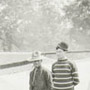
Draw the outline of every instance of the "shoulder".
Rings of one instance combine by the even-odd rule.
[[[68,63],[72,65],[76,64],[75,63],[74,61],[68,60]]]
[[[47,68],[43,67],[42,66],[42,70],[43,74],[50,74],[51,73]]]
[[[68,61],[70,66],[73,68],[77,68],[76,63],[73,61]]]
[[[41,70],[45,72],[46,72],[50,71],[46,68],[44,67],[43,66]]]
[[[56,63],[57,65],[58,62],[57,61],[51,65],[53,66],[51,67],[54,67]]]
[[[34,71],[34,68],[30,73],[30,75],[32,75]]]

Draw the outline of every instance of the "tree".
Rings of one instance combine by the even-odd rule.
[[[89,40],[90,36],[90,1],[88,0],[75,0],[73,3],[65,7],[64,9],[66,13],[65,17],[70,21],[73,23],[73,27],[70,32],[72,39],[74,39],[76,43],[80,45],[81,47],[82,45],[84,49],[90,49],[89,43],[90,45],[90,38]]]
[[[16,51],[30,51],[37,50],[46,51],[55,49],[55,45],[59,42],[63,40],[67,41],[68,43],[69,39],[69,33],[71,26],[70,27],[71,22],[68,22],[68,19],[64,19],[65,12],[62,9],[64,5],[66,0],[63,1],[59,0],[51,0],[53,1],[47,0],[1,0],[1,7],[3,7],[0,12],[1,12],[0,20],[1,18],[0,25],[0,31],[1,36],[0,38],[2,46],[2,50],[5,51],[14,51],[16,47],[17,48]]]

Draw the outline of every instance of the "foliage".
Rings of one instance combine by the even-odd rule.
[[[31,51],[35,50],[46,51],[50,51],[55,50],[55,47],[59,41],[64,41],[71,45],[71,49],[83,48],[90,48],[89,43],[90,45],[90,40],[87,40],[90,38],[90,20],[89,16],[90,12],[90,1],[88,0],[63,0],[65,1],[59,0],[17,0],[0,0],[0,49],[1,47],[0,51]]]
[[[72,39],[74,39],[75,43],[78,43],[79,45],[84,47],[84,49],[89,49],[90,48],[89,43],[90,45],[90,38],[89,40],[90,36],[90,0],[75,0],[72,4],[65,7],[64,9],[66,13],[66,16],[65,17],[69,19],[71,22],[72,20],[73,26],[73,27],[70,32],[71,34]]]
[[[1,6],[0,13],[0,37],[1,49],[0,51],[25,51],[40,50],[42,51],[53,50],[55,49],[55,45],[59,42],[63,40],[67,40],[68,42],[69,35],[68,35],[70,26],[68,27],[70,23],[68,23],[68,21],[63,19],[63,17],[65,14],[62,9],[63,5],[60,3],[64,3],[63,2],[56,0],[51,0],[53,1],[47,0],[0,0],[0,8]]]

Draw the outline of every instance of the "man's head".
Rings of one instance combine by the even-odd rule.
[[[32,53],[32,58],[34,67],[38,67],[41,66],[42,59],[41,52],[36,51]]]
[[[65,57],[65,52],[68,51],[68,46],[65,42],[62,42],[58,43],[58,44],[56,48],[56,53],[58,58],[60,59]]]
[[[41,66],[41,62],[43,61],[39,60],[34,62],[33,63],[34,67],[36,68]]]

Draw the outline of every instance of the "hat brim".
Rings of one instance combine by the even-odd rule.
[[[41,56],[36,58],[31,58],[27,59],[27,61],[34,62],[43,60],[44,58],[45,57]]]

